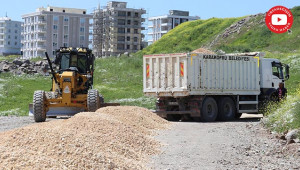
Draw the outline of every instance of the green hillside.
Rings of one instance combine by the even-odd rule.
[[[146,48],[141,52],[144,54],[169,53],[180,52],[189,52],[202,47],[207,47],[213,50],[221,49],[227,52],[267,51],[274,52],[274,51],[285,52],[293,52],[300,48],[300,7],[295,7],[291,10],[294,16],[294,22],[291,33],[277,34],[271,32],[266,26],[264,21],[265,15],[263,14],[254,15],[240,18],[227,18],[223,19],[217,18],[213,18],[206,20],[200,20],[184,23],[178,26],[165,35],[158,41]]]
[[[236,22],[242,18],[228,18],[224,19],[216,18],[212,18],[207,20],[198,20],[184,23],[178,26],[174,29],[170,31],[166,34],[158,41],[152,45],[144,49],[142,53],[146,54],[165,53],[184,52],[188,52],[198,48],[213,40],[213,38],[222,32],[228,27],[232,24]]]

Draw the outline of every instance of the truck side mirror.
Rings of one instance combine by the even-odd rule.
[[[286,75],[285,73],[285,79],[288,80],[289,78],[289,67],[290,69],[289,65],[286,65],[285,67],[285,71]]]

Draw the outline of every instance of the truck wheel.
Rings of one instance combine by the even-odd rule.
[[[89,112],[94,112],[98,109],[100,105],[100,101],[99,94],[98,90],[94,89],[92,89],[88,91],[87,102],[87,108]]]
[[[45,98],[46,100],[45,92],[43,91],[36,91],[34,92],[33,101],[33,110],[34,118],[35,122],[45,122],[46,118],[46,113]]]
[[[218,119],[222,121],[229,121],[234,119],[236,114],[236,108],[233,100],[229,97],[223,97],[225,98],[221,98],[220,102],[218,104],[218,111],[219,109]]]
[[[212,122],[216,120],[218,113],[218,107],[217,103],[214,98],[210,97],[206,97],[203,102],[201,112],[201,120],[205,122]]]

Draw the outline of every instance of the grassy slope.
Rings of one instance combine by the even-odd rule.
[[[178,26],[165,35],[158,41],[152,45],[144,49],[141,53],[147,54],[164,53],[185,52],[189,52],[196,49],[209,42],[212,41],[214,37],[223,31],[223,30],[239,20],[241,18],[228,18],[224,19],[216,18],[212,18],[207,20],[198,20],[184,23]]]
[[[292,28],[291,27],[292,33],[290,34],[286,33],[280,34],[272,33],[267,27],[264,22],[258,23],[263,20],[264,20],[264,16],[262,15],[251,19],[249,23],[250,23],[249,28],[245,27],[241,30],[239,34],[236,34],[222,41],[213,48],[218,49],[220,48],[228,52],[231,52],[240,49],[251,51],[277,51],[287,53],[300,49],[300,28],[299,30],[300,24],[300,7],[296,7],[291,10],[294,16],[294,22]]]

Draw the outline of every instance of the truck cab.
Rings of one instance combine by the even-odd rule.
[[[276,59],[264,58],[260,60],[260,75],[261,99],[267,100],[276,100],[274,92],[279,88],[279,83],[284,83],[286,79],[287,81],[289,78],[289,66],[280,62],[278,59]]]

